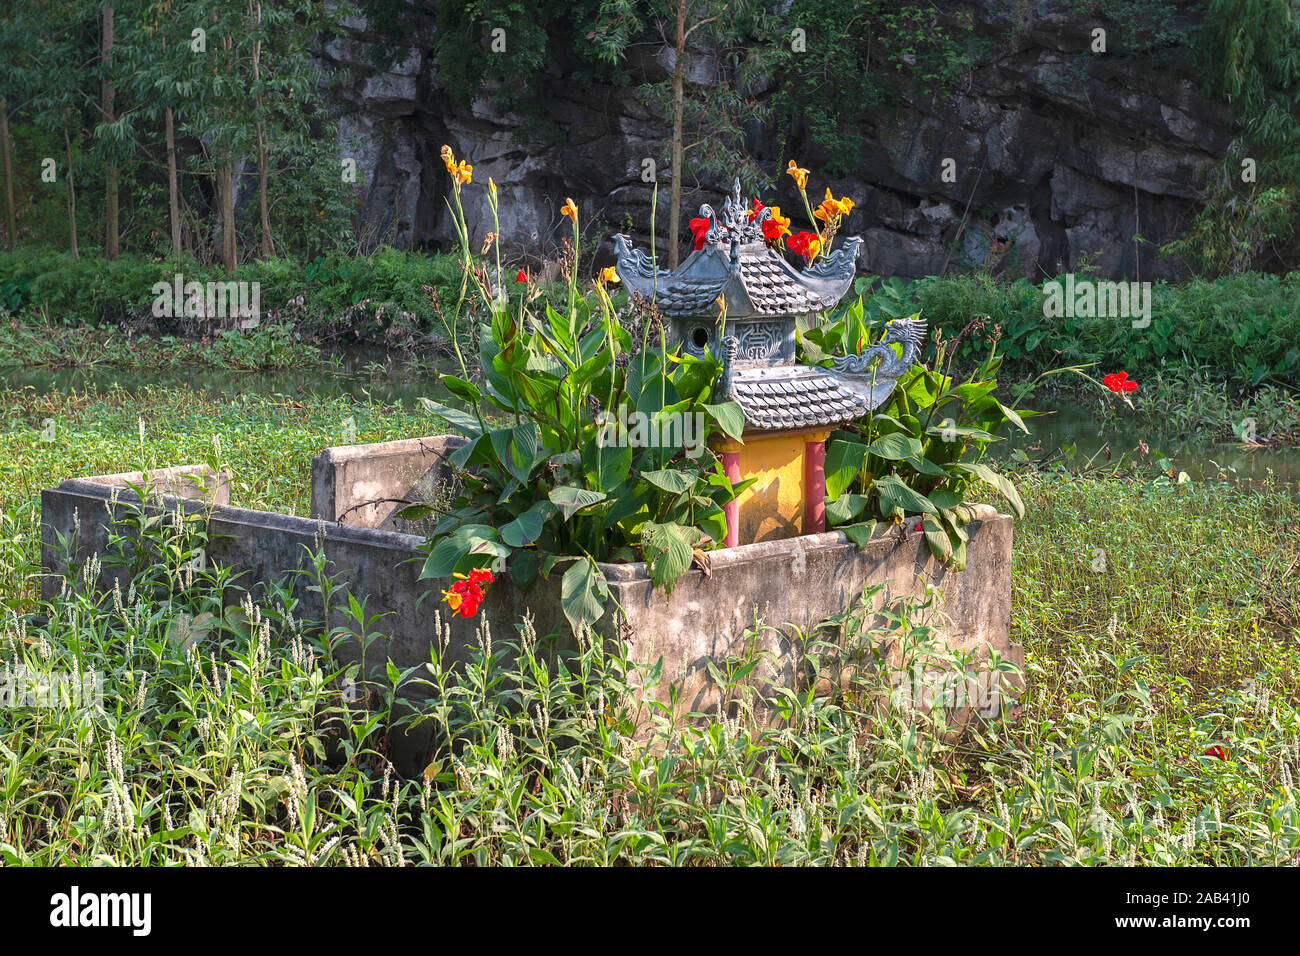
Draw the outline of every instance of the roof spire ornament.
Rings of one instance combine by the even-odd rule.
[[[780,241],[770,242],[762,226],[774,216],[770,208],[752,209],[743,201],[738,177],[719,214],[709,204],[699,206],[698,247],[673,271],[659,268],[624,235],[616,235],[617,271],[631,295],[653,304],[670,325],[669,345],[699,357],[711,355],[725,366],[717,388],[719,400],[736,400],[745,415],[746,433],[832,426],[862,418],[884,401],[900,376],[915,363],[926,323],[896,319],[883,339],[861,355],[838,358],[831,369],[796,364],[795,328],[798,317],[812,318],[833,308],[852,286],[861,237],[850,237],[803,269],[796,269],[781,255]],[[902,344],[903,354],[896,357],[891,345]],[[723,322],[719,322],[718,300],[723,303]]]

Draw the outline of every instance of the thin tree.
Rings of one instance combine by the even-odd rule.
[[[101,108],[104,123],[110,125],[115,123],[114,109],[115,89],[112,78],[112,53],[114,41],[114,8],[110,2],[102,7],[101,50]],[[110,260],[117,259],[119,252],[119,169],[115,161],[110,160],[105,169],[105,256]]]

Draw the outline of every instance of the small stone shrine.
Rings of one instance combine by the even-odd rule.
[[[763,237],[762,224],[772,213],[766,208],[753,215],[741,201],[738,180],[719,217],[709,205],[700,206],[700,218],[710,222],[702,245],[672,271],[657,268],[647,254],[632,248],[627,236],[617,236],[618,273],[631,294],[653,305],[669,325],[669,345],[698,356],[713,355],[723,367],[714,400],[738,403],[746,423],[741,442],[713,442],[733,483],[753,476],[757,481],[728,506],[727,547],[825,531],[825,448],[832,429],[868,415],[886,400],[898,379],[917,359],[925,322],[895,319],[881,340],[861,354],[835,358],[830,369],[796,363],[796,322],[831,310],[852,286],[860,237],[850,237],[835,250],[798,271]]]

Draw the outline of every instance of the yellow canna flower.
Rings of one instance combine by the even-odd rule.
[[[443,145],[440,152],[441,157],[448,172],[454,176],[456,171],[456,165],[453,153],[449,145]]]
[[[490,176],[488,187],[492,202],[494,206],[497,204],[497,198],[498,190],[494,181]]]
[[[609,282],[617,283],[621,281],[614,266],[608,266],[601,271],[600,280],[602,284]]]
[[[565,203],[561,210],[561,214],[571,219],[576,226],[578,220],[578,212],[573,200],[566,197]]]
[[[481,255],[486,255],[497,238],[497,234],[494,232],[489,232],[486,236],[481,251]]]
[[[805,190],[809,171],[808,169],[798,167],[796,161],[792,159],[789,163],[786,172],[793,177],[797,185],[800,190]]]

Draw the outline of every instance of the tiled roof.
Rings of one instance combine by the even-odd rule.
[[[717,315],[716,300],[721,296],[726,300],[729,318],[796,316],[831,308],[847,290],[853,281],[855,259],[861,240],[852,236],[839,249],[818,259],[814,266],[799,271],[778,253],[761,242],[738,245],[734,262],[730,245],[724,242],[707,244],[690,255],[676,271],[659,270],[645,253],[632,249],[626,236],[617,236],[618,272],[630,294],[654,301],[661,315],[672,318]]]
[[[733,372],[729,397],[740,405],[744,414],[746,430],[770,431],[806,427],[828,426],[847,423],[867,415],[870,411],[869,399],[845,387],[834,377],[822,369],[803,366],[780,366],[769,368],[742,368]]]
[[[743,256],[739,261],[739,278],[753,306],[753,313],[759,315],[796,315],[833,306],[835,301],[822,298],[800,282],[796,274],[785,262],[775,255]]]
[[[729,278],[725,277],[720,280],[704,281],[692,278],[685,278],[661,280],[654,292],[654,298],[660,313],[666,316],[690,316],[706,314],[717,311],[713,304],[726,287]],[[632,290],[640,295],[640,290]]]

